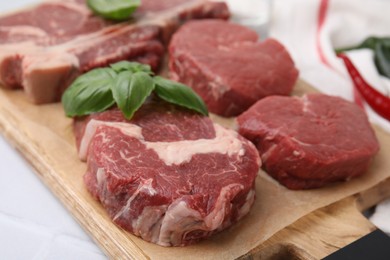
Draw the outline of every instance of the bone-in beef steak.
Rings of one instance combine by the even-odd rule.
[[[55,1],[51,0],[40,4],[2,17],[0,17],[0,44],[13,43],[17,43],[28,40],[37,42],[41,45],[48,45],[66,41],[79,35],[95,32],[114,23],[96,16],[92,15],[88,8],[83,1],[77,2],[69,0]]]
[[[118,110],[112,110],[75,121],[75,131],[78,141],[80,158],[87,159],[88,168],[84,179],[88,189],[101,203],[116,224],[145,240],[164,246],[181,246],[196,242],[226,228],[236,222],[249,212],[255,197],[255,179],[261,163],[256,148],[248,141],[235,132],[214,124],[210,119],[164,103],[150,103],[143,106],[131,121],[126,121]]]
[[[290,56],[284,47],[274,39],[269,39],[259,44],[256,32],[242,26],[221,20],[204,20],[190,22],[181,27],[173,36],[169,48],[170,60],[169,65],[171,78],[191,86],[204,100],[211,112],[224,116],[236,116],[244,111],[261,98],[274,94],[286,95],[290,93],[298,76],[298,72]]]
[[[149,64],[156,70],[164,54],[164,45],[173,33],[181,24],[190,19],[213,18],[228,18],[229,14],[226,4],[201,0],[166,0],[162,1],[148,0],[143,0],[141,6],[134,15],[134,19],[130,22],[114,23],[93,15],[83,0],[56,0],[42,3],[26,10],[0,17],[0,85],[9,88],[24,88],[31,101],[38,104],[58,101],[65,88],[79,75],[91,69],[121,60],[130,60]]]
[[[289,189],[304,189],[320,187],[332,182],[347,180],[360,175],[366,172],[374,156],[378,152],[379,144],[364,112],[356,105],[340,98],[321,94],[310,94],[301,98],[276,96],[268,97],[259,101],[247,111],[238,117],[239,131],[242,135],[254,142],[260,153],[265,171]]]

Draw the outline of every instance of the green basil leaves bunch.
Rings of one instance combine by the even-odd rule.
[[[153,92],[162,99],[166,101],[195,111],[204,115],[208,115],[208,111],[203,101],[192,89],[185,85],[154,75],[149,66],[135,62],[123,61],[110,65],[110,67],[94,69],[78,77],[64,93],[62,97],[62,102],[65,112],[68,117],[82,116],[98,112],[104,111],[116,104],[127,119],[131,119],[134,114],[151,94]]]

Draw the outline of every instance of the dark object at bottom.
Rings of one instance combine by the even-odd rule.
[[[345,260],[349,259],[354,260],[365,259],[386,260],[390,259],[390,237],[385,234],[385,233],[378,229],[374,231],[345,247],[337,251],[324,259],[325,260]]]

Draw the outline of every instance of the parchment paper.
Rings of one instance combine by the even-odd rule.
[[[381,145],[380,151],[366,175],[345,183],[340,183],[316,190],[300,191],[291,191],[280,185],[260,170],[256,183],[256,201],[250,213],[243,219],[231,228],[220,233],[207,240],[192,246],[177,248],[166,248],[146,242],[122,230],[112,223],[100,205],[89,195],[84,186],[82,179],[86,165],[78,160],[72,132],[71,119],[65,118],[61,105],[57,104],[38,106],[31,105],[25,98],[21,91],[10,91],[0,90],[0,130],[21,152],[37,170],[39,175],[109,256],[113,258],[126,258],[130,256],[139,259],[143,258],[160,259],[234,259],[246,253],[266,240],[278,231],[289,225],[298,219],[313,211],[356,193],[369,189],[383,180],[390,178],[390,136],[378,128],[376,132]],[[314,91],[306,84],[300,81],[295,88],[295,94]],[[221,120],[224,125],[234,126],[233,120]]]

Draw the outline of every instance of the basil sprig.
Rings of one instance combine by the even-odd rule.
[[[82,116],[106,110],[116,104],[127,119],[131,119],[134,114],[151,94],[154,91],[156,95],[167,102],[193,110],[204,115],[208,115],[208,110],[202,99],[190,88],[185,85],[158,76],[154,77],[150,67],[146,65],[134,62],[122,61],[111,65],[106,68],[100,68],[92,70],[78,77],[65,92],[62,97],[62,101],[66,115],[69,117]]]
[[[208,111],[203,101],[198,95],[194,94],[193,90],[185,85],[158,76],[154,78],[156,85],[155,93],[162,99],[166,101],[189,109],[194,110],[204,115],[208,115]]]
[[[129,18],[141,4],[141,0],[88,0],[87,3],[89,7],[94,13],[103,17],[107,19],[116,20],[124,20]]]

